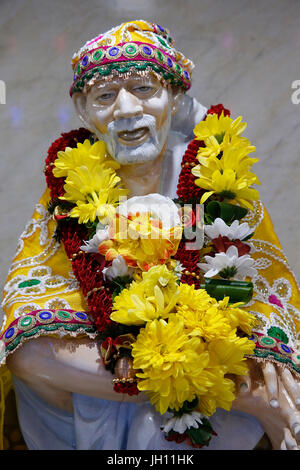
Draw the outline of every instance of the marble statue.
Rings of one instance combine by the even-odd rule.
[[[105,368],[101,356],[101,343],[88,316],[75,318],[75,312],[88,313],[87,294],[82,292],[72,271],[71,262],[62,245],[52,238],[57,223],[47,211],[47,204],[50,198],[48,189],[36,209],[35,215],[23,234],[5,287],[3,306],[6,315],[2,327],[2,371],[12,375],[12,385],[16,394],[20,427],[28,449],[179,449],[178,443],[166,441],[160,430],[162,419],[143,393],[131,395],[114,392],[111,372]],[[134,21],[119,26],[85,44],[73,58],[74,80],[70,91],[76,111],[86,131],[91,133],[94,142],[104,141],[109,155],[118,165],[116,172],[132,197],[157,193],[175,199],[182,158],[193,135],[193,128],[206,117],[208,109],[186,92],[190,85],[192,63],[175,49],[166,29],[145,21]],[[293,320],[298,292],[284,259],[277,256],[273,269],[265,260],[265,285],[272,277],[284,277],[292,295],[272,303],[272,291],[268,292],[269,305],[257,287],[255,305],[247,308],[267,317],[267,325],[260,330],[265,336],[269,326],[276,325],[275,318],[280,318],[280,326],[289,336],[288,346],[293,351],[285,362],[279,360],[275,353],[266,358],[253,356],[248,358],[249,375],[235,377],[236,397],[230,412],[218,408],[210,420],[218,436],[212,439],[209,446],[201,449],[254,449],[266,432],[273,449],[300,449],[300,395],[298,362],[295,358],[297,325]],[[261,225],[267,216],[262,207],[256,226],[262,232]],[[65,321],[57,316],[60,310],[65,311]],[[277,242],[269,233],[276,250]],[[191,449],[184,442],[180,448]],[[257,257],[262,257],[262,252],[257,251]],[[289,302],[294,306],[288,309]]]

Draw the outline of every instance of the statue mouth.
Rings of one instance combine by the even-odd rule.
[[[118,132],[118,138],[120,143],[126,145],[138,145],[142,143],[148,139],[150,134],[149,129],[148,127],[140,127],[142,128],[137,128],[131,131],[127,130],[122,131]]]

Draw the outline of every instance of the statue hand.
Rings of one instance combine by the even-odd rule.
[[[270,439],[274,449],[287,449],[300,450],[300,445],[300,401],[300,382],[299,378],[294,377],[288,369],[283,367],[277,366],[270,362],[258,362],[254,359],[248,359],[249,375],[236,378],[237,396],[233,404],[233,408],[249,413],[258,419]]]

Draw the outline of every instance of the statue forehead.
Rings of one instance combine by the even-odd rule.
[[[156,73],[151,70],[147,71],[140,71],[132,70],[125,74],[113,73],[106,77],[103,77],[100,75],[95,74],[90,80],[86,82],[82,91],[85,94],[95,90],[108,87],[111,85],[122,87],[128,84],[137,83],[153,83],[157,85],[159,83],[163,87],[168,88],[170,85],[161,75]]]
[[[126,80],[133,72],[141,76],[150,72],[155,76],[165,85],[170,84],[174,86],[182,87],[185,91],[191,87],[191,72],[194,66],[191,60],[187,58],[175,48],[174,42],[168,30],[159,25],[142,20],[137,20],[121,24],[85,43],[73,56],[72,62],[73,72],[73,82],[70,89],[70,94],[86,90],[100,79],[109,81],[113,76],[123,76]]]

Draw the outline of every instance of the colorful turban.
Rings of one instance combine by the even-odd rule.
[[[151,70],[159,75],[167,82],[188,90],[191,85],[191,72],[194,67],[193,62],[185,57],[174,48],[174,40],[169,36],[169,31],[161,26],[141,20],[124,23],[89,41],[73,56],[72,63],[74,73],[72,85],[70,89],[70,95],[83,89],[85,84],[96,74],[100,77],[105,77],[115,73],[121,74],[126,73],[133,69],[139,72],[147,70]]]

